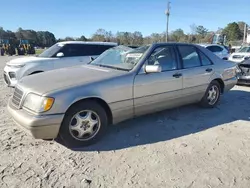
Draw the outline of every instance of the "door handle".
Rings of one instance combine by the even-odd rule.
[[[182,76],[182,74],[180,73],[176,73],[172,75],[174,76],[172,77],[178,78]]]
[[[208,68],[207,67],[206,72],[212,72],[213,69],[212,68]]]

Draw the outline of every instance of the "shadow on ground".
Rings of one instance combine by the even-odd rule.
[[[141,145],[150,144],[173,139],[195,133],[227,123],[233,122],[239,120],[244,120],[249,121],[250,114],[250,110],[249,106],[250,102],[250,93],[245,91],[233,90],[223,96],[218,107],[211,109],[206,109],[202,108],[197,105],[191,105],[161,112],[155,114],[144,116],[115,125],[109,127],[106,135],[94,145],[88,147],[71,149],[75,151],[105,151],[122,149]]]

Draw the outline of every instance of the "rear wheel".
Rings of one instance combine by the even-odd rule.
[[[103,107],[94,101],[86,101],[75,104],[71,107],[67,112],[62,123],[59,134],[61,138],[67,146],[71,147],[86,146],[90,145],[94,143],[102,137],[106,130],[108,123],[108,119],[105,111]]]
[[[220,98],[221,93],[221,89],[220,85],[217,81],[213,80],[215,81],[212,81],[207,89],[205,94],[202,99],[200,103],[203,107],[211,108],[215,107],[218,103]]]

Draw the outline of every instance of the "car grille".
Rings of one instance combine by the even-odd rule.
[[[20,106],[21,100],[23,96],[23,91],[17,88],[15,88],[14,93],[12,97],[12,102],[15,106],[19,108]]]

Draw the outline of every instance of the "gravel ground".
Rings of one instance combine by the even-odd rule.
[[[223,96],[218,108],[212,109],[203,109],[193,105],[138,118],[115,126],[111,126],[105,138],[95,145],[90,147],[71,150],[54,141],[35,140],[14,124],[6,110],[6,104],[12,90],[4,86],[2,73],[0,79],[0,143],[0,187],[69,187],[114,188],[131,187],[135,188],[140,187],[145,188],[149,187],[180,188],[213,188],[217,187],[230,188],[250,188],[250,182],[250,94],[250,88],[237,86],[231,91]],[[2,72],[5,62],[12,57],[0,57],[0,72]]]

